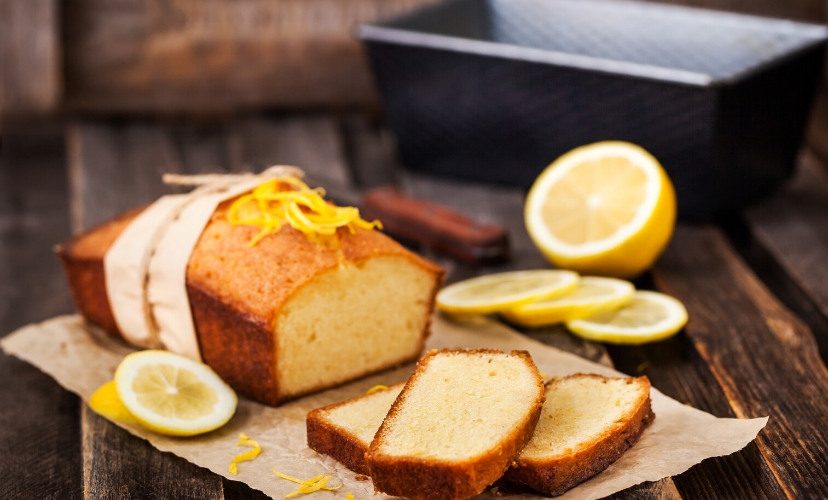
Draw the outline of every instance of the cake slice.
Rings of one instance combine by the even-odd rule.
[[[401,383],[384,390],[363,395],[341,402],[332,404],[309,412],[306,419],[308,447],[318,452],[332,457],[353,471],[367,476],[369,472],[365,459],[365,455],[378,429],[403,387]]]
[[[637,441],[644,430],[654,418],[650,403],[650,384],[647,377],[628,378],[620,377],[606,377],[594,374],[577,374],[552,380],[546,386],[546,400],[532,438],[521,452],[512,468],[506,474],[506,479],[514,483],[524,485],[550,496],[556,496],[603,471]]]
[[[226,212],[233,199],[219,205],[194,248],[186,270],[186,285],[201,358],[239,393],[264,403],[275,404],[418,359],[427,336],[435,295],[442,278],[442,270],[376,230],[339,228],[336,245],[321,245],[287,224],[252,246],[250,242],[262,228],[228,223]],[[116,336],[122,336],[108,301],[104,270],[104,255],[140,210],[136,210],[98,226],[58,247],[77,307],[86,319]]]
[[[544,398],[543,380],[527,351],[504,352],[483,349],[479,350],[432,350],[419,361],[413,374],[392,406],[370,446],[366,459],[376,490],[393,495],[414,498],[465,498],[478,494],[501,476],[531,436],[538,418]]]

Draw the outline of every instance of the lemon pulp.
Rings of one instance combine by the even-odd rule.
[[[445,287],[438,293],[436,299],[438,308],[445,312],[465,314],[485,314],[502,311],[527,303],[565,293],[577,285],[579,278],[575,272],[556,270],[527,270],[492,274],[466,280]]]
[[[145,427],[163,434],[186,436],[207,432],[221,426],[231,418],[238,402],[235,393],[207,365],[166,351],[148,350],[127,355],[117,369],[115,376],[115,384],[119,398],[130,413]]]
[[[575,289],[565,294],[552,298],[526,304],[501,313],[510,321],[525,326],[533,327],[549,325],[583,317],[623,306],[633,298],[635,289],[632,283],[618,279],[598,277],[582,277]]]
[[[566,325],[573,333],[589,340],[621,344],[639,344],[666,339],[681,330],[687,322],[688,317],[686,309],[681,302],[669,296],[655,292],[638,291],[627,305],[615,310],[602,312],[583,318],[568,321]]]
[[[559,267],[584,273],[618,277],[634,276],[649,268],[664,249],[672,234],[675,222],[676,202],[672,184],[658,161],[644,149],[633,144],[619,141],[606,141],[577,148],[560,157],[542,172],[533,185],[527,197],[524,216],[527,229],[533,241],[550,262]]]

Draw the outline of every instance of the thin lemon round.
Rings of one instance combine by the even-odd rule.
[[[687,310],[682,303],[674,298],[657,292],[637,291],[631,301],[626,305],[616,310],[603,312],[584,318],[572,320],[566,323],[567,328],[580,337],[594,341],[618,344],[641,344],[663,340],[677,333],[686,325],[688,318]]]
[[[635,292],[634,284],[619,279],[598,277],[581,277],[577,287],[568,293],[552,298],[526,304],[503,312],[502,315],[510,321],[523,326],[532,327],[544,326],[567,321],[592,315],[601,312],[616,309],[631,301]]]
[[[115,371],[115,384],[119,398],[130,413],[145,427],[159,433],[178,436],[189,436],[208,432],[224,425],[234,414],[237,404],[237,397],[233,390],[226,384],[206,365],[166,351],[146,350],[127,355]]]
[[[94,392],[90,398],[89,403],[90,408],[97,413],[112,421],[131,424],[139,424],[138,420],[131,414],[121,401],[118,395],[114,379],[102,385]]]
[[[673,232],[676,214],[676,204],[673,186],[659,162],[643,148],[627,142],[607,141],[576,148],[557,159],[536,179],[527,197],[524,214],[526,227],[535,244],[555,267],[574,270],[583,273],[624,278],[637,275],[652,266],[667,244]]]
[[[526,303],[566,293],[576,287],[579,279],[578,274],[570,271],[554,270],[528,270],[491,274],[462,281],[443,288],[436,296],[437,307],[444,312],[459,314],[486,314],[510,309]]]

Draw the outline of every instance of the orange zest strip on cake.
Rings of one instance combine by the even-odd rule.
[[[321,474],[305,480],[279,472],[274,466],[273,471],[276,476],[282,479],[298,484],[299,487],[285,496],[286,499],[295,497],[301,495],[305,495],[320,491],[336,491],[342,487],[342,485],[336,486],[328,486],[331,477],[323,474]]]
[[[347,227],[352,233],[357,228],[370,229],[383,229],[379,220],[369,221],[362,219],[358,207],[339,207],[324,199],[325,191],[321,188],[311,188],[297,177],[286,176],[269,180],[234,201],[227,211],[227,220],[234,225],[245,225],[261,227],[260,232],[250,240],[249,245],[254,246],[263,238],[280,230],[283,225],[287,224],[309,236],[333,236],[339,227]]]
[[[240,453],[233,457],[228,467],[228,472],[234,475],[238,475],[238,464],[242,462],[252,460],[258,456],[261,452],[261,447],[258,442],[250,438],[243,433],[239,435],[239,439],[236,446],[242,446],[251,447],[251,449],[245,452]]]

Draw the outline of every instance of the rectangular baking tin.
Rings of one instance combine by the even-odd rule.
[[[666,168],[677,189],[680,213],[686,218],[702,219],[743,205],[768,193],[791,173],[820,75],[827,31],[823,26],[669,5],[615,0],[451,0],[394,20],[360,28],[403,163],[410,168],[462,178],[528,186],[550,161],[574,147],[601,140],[628,140],[648,148]]]

